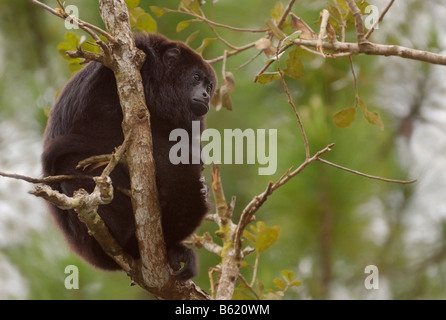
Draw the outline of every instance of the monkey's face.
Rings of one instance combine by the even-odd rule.
[[[147,49],[148,57],[142,71],[145,82],[145,90],[148,107],[150,108],[151,113],[168,122],[171,126],[183,127],[190,126],[193,120],[201,120],[210,108],[210,102],[216,86],[216,76],[214,71],[210,65],[198,54],[183,43],[161,40],[162,41],[154,46],[156,50],[152,50]]]
[[[191,80],[192,84],[192,88],[190,92],[190,104],[191,110],[196,116],[200,117],[204,115],[209,111],[210,107],[210,100],[213,93],[214,88],[214,84],[212,80],[205,73],[200,70],[194,72]]]

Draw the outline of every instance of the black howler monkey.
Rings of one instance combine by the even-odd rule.
[[[191,135],[192,121],[201,121],[201,132],[204,128],[204,116],[209,110],[209,103],[216,81],[215,71],[198,54],[181,42],[170,41],[159,34],[135,34],[136,46],[148,55],[141,70],[147,106],[150,112],[156,170],[156,178],[162,214],[162,225],[170,264],[176,270],[176,278],[185,280],[197,274],[196,257],[192,250],[180,243],[195,230],[208,210],[205,186],[201,178],[202,164],[172,164],[169,159],[169,150],[177,142],[169,141],[169,133],[176,128],[186,129]],[[91,62],[75,75],[64,88],[51,111],[45,134],[42,162],[44,176],[67,174],[72,175],[85,175],[83,171],[74,169],[79,161],[94,155],[109,154],[124,141],[121,127],[122,113],[113,72],[99,63]],[[130,189],[127,167],[120,165],[110,175],[116,190],[114,198],[110,204],[99,208],[98,212],[113,235],[124,250],[135,258],[139,258],[132,207],[129,197],[118,191],[116,187]],[[101,248],[94,238],[88,234],[86,226],[81,223],[73,210],[65,211],[50,205],[52,215],[65,236],[71,248],[91,264],[103,269],[114,270],[120,268]],[[94,189],[94,181],[78,179],[50,184],[53,188],[70,196],[81,187],[90,192]],[[100,168],[91,173],[100,175]],[[180,262],[185,264],[180,270]]]

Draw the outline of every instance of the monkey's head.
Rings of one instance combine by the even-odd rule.
[[[210,101],[216,87],[216,75],[211,66],[197,53],[183,43],[171,41],[161,35],[151,34],[136,35],[136,45],[145,52],[147,56],[141,71],[145,88],[146,99],[150,112],[156,117],[167,121],[177,127],[190,127],[192,120],[201,120],[210,108]]]

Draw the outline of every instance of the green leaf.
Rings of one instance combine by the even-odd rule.
[[[280,72],[265,72],[258,76],[257,81],[258,83],[263,84],[269,83],[269,82],[280,79],[281,77],[279,73]]]
[[[273,282],[275,286],[278,290],[284,290],[285,288],[285,281],[282,279],[278,278],[274,278],[273,281]]]
[[[302,33],[302,31],[300,30],[298,30],[289,35],[284,38],[281,44],[281,48],[283,48],[289,45],[290,44],[295,40],[299,38]]]
[[[76,59],[70,58],[70,61],[68,66],[70,71],[73,73],[75,73],[82,69],[83,67],[84,66],[79,63],[83,62],[83,59],[79,58],[74,58]]]
[[[351,108],[346,108],[341,110],[334,115],[333,117],[333,121],[335,125],[339,128],[346,128],[350,126],[352,124],[356,117],[356,107],[349,107]]]
[[[129,10],[130,10],[138,6],[140,2],[140,0],[125,0],[126,3]]]
[[[189,20],[185,21],[182,21],[177,24],[176,28],[176,32],[180,32],[187,28],[190,25],[191,21]]]
[[[166,10],[160,7],[156,6],[151,6],[149,7],[153,14],[158,18],[162,17],[165,13],[166,15]]]
[[[147,13],[143,13],[137,17],[136,26],[135,24],[136,29],[140,31],[153,32],[153,33],[157,32],[157,24],[153,17],[149,14]]]
[[[91,39],[88,39],[81,44],[81,48],[86,51],[95,53],[99,53],[100,52],[100,48],[96,45],[94,45],[95,41]]]
[[[295,275],[293,271],[289,270],[282,270],[281,273],[285,279],[289,282],[292,282],[294,279]]]
[[[296,287],[301,285],[302,283],[300,281],[294,280],[296,281],[292,281],[290,284],[290,286],[295,286]]]
[[[270,10],[270,14],[273,19],[278,23],[285,9],[284,5],[280,2],[276,2],[273,9]]]
[[[286,37],[282,30],[280,30],[276,24],[276,22],[272,19],[270,19],[266,21],[267,28],[268,27],[276,38],[280,40],[284,39]]]
[[[257,234],[256,250],[259,254],[268,248],[277,241],[280,231],[280,227],[276,226],[272,226],[274,227],[264,227],[266,228],[262,231]]]
[[[290,52],[289,57],[286,62],[286,66],[287,66],[284,71],[286,75],[294,79],[301,79],[303,76],[303,68],[304,70],[303,64],[300,57],[299,49],[296,47],[295,49]]]

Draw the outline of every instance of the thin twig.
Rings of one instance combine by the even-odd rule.
[[[282,84],[288,99],[288,102],[291,106],[297,119],[301,132],[304,142],[305,149],[306,155],[306,159],[310,159],[310,153],[308,140],[302,121],[295,105],[293,101],[287,85],[280,67],[280,57],[278,51],[280,50],[276,50],[276,55],[278,70],[279,73],[281,78]]]
[[[228,57],[239,54],[240,53],[251,48],[255,47],[255,45],[256,41],[253,42],[248,44],[244,46],[240,47],[236,50],[230,51],[228,51],[227,56]],[[206,60],[207,63],[212,64],[216,63],[223,60],[224,58],[224,56],[223,55],[216,58],[208,60]]]
[[[377,25],[382,22],[383,19],[386,14],[392,5],[393,5],[394,1],[395,0],[390,0],[389,4],[386,7],[382,13],[379,18],[370,29],[365,36],[365,39],[368,39],[374,31]]]
[[[12,174],[1,172],[0,171],[0,176],[13,179],[20,180],[35,184],[39,184],[40,183],[45,184],[69,180],[81,179],[92,180],[93,178],[92,176],[82,175],[60,175],[41,178],[34,178],[22,175],[16,174]]]
[[[417,182],[417,180],[407,180],[409,181],[391,179],[385,178],[380,177],[367,174],[354,170],[338,165],[328,161],[321,158],[316,159],[321,162],[336,168],[364,177],[371,179],[387,182],[393,183],[404,184],[411,184]]]
[[[295,0],[290,0],[290,1],[284,11],[280,19],[279,20],[278,25],[277,23],[278,28],[282,28],[281,27],[286,20],[287,17],[293,6],[295,2]]]
[[[360,99],[358,89],[357,78],[354,67],[353,62],[353,60],[351,56],[348,56],[349,60],[354,83],[355,97],[356,102],[355,103],[355,107],[357,107],[360,103]]]
[[[327,34],[327,28],[329,21],[329,14],[328,10],[324,9],[321,13],[321,24],[320,29],[317,40],[318,41],[317,48],[316,48],[322,55],[325,59],[325,55],[323,51],[323,40],[324,38]]]
[[[233,31],[248,32],[258,33],[259,32],[266,32],[270,29],[265,28],[261,29],[243,28],[239,28],[226,25],[215,22],[204,17],[189,11],[189,12],[185,11],[175,10],[167,8],[162,9],[169,13],[174,13],[185,14],[193,17],[209,24],[211,24],[217,27],[225,28]]]
[[[242,275],[242,274],[239,273],[238,278],[239,279],[240,279],[249,291],[255,296],[257,300],[260,300],[260,298],[256,292],[252,287]]]

